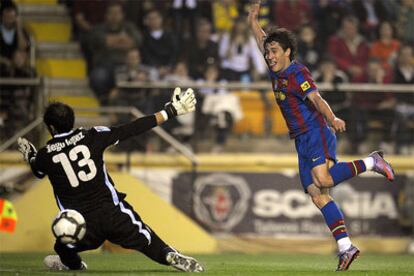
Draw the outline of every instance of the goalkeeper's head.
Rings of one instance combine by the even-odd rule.
[[[52,135],[69,132],[73,128],[75,119],[74,113],[73,109],[69,106],[63,103],[59,102],[54,102],[49,104],[44,114],[44,122],[48,128],[48,129]]]

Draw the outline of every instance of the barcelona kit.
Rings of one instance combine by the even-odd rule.
[[[280,108],[289,130],[290,137],[295,140],[295,144],[298,155],[299,169],[301,182],[305,191],[309,185],[313,183],[311,171],[314,167],[325,163],[327,158],[336,162],[336,137],[334,133],[327,124],[326,120],[307,97],[311,93],[318,90],[308,69],[300,63],[294,60],[285,70],[278,72],[268,71],[272,82],[272,87],[277,104]]]

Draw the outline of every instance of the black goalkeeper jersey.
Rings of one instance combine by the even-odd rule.
[[[156,117],[152,115],[118,127],[105,127],[101,126],[88,129],[79,128],[66,133],[56,135],[42,148],[38,152],[35,159],[31,163],[31,168],[36,176],[41,177],[47,174],[53,187],[53,189],[59,209],[74,209],[86,212],[99,208],[102,203],[107,202],[113,202],[114,205],[118,205],[121,200],[125,198],[125,194],[120,193],[115,189],[114,184],[106,169],[103,157],[103,153],[106,148],[132,136],[142,133],[156,126]]]

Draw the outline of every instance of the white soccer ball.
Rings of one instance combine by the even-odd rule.
[[[78,242],[85,236],[86,230],[86,223],[84,217],[78,211],[71,209],[67,209],[60,211],[54,220],[52,224],[52,231],[54,235],[61,243],[66,244],[74,244]]]

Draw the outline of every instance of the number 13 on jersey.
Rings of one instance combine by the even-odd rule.
[[[79,186],[79,181],[85,182],[92,180],[96,176],[97,170],[94,161],[90,159],[91,155],[88,147],[84,145],[78,145],[69,151],[68,155],[65,153],[61,153],[54,155],[52,159],[54,163],[60,163],[72,187],[76,187]],[[74,170],[71,161],[78,161],[77,165],[81,168],[87,166],[89,170],[89,173],[84,170],[80,170],[77,174]]]

